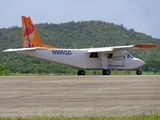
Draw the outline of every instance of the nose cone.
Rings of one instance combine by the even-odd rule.
[[[145,62],[137,58],[134,58],[135,62],[134,63],[136,67],[137,68],[138,68],[144,65],[145,63]]]
[[[141,67],[142,66],[146,63],[145,62],[139,59],[139,63]]]

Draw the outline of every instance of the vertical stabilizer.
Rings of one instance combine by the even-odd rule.
[[[43,44],[41,41],[39,35],[38,37],[38,33],[37,33],[35,28],[33,24],[31,19],[29,18],[31,17],[22,16],[22,33],[23,41],[23,45],[26,49],[27,46],[28,48],[33,47],[41,47],[50,48],[54,48],[54,47],[47,45]]]

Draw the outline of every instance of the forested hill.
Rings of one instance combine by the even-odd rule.
[[[74,44],[77,48],[99,47],[112,46],[125,45],[129,45],[143,43],[155,43],[159,45],[160,45],[160,39],[153,38],[149,35],[142,33],[135,32],[134,29],[129,29],[129,30],[122,25],[116,25],[112,23],[108,23],[100,21],[85,21],[77,22],[71,21],[71,22],[59,24],[36,24],[35,26],[40,37],[43,43],[58,47],[59,48],[74,48]],[[41,60],[30,57],[28,57],[14,53],[0,53],[1,58],[0,59],[0,64],[6,66],[11,72],[30,73],[60,73],[58,72],[67,73],[74,73],[72,68]],[[23,47],[22,44],[22,37],[21,32],[22,34],[21,28],[17,27],[13,26],[15,27],[0,29],[0,49],[1,51],[5,49],[12,48],[16,48]],[[137,50],[131,50],[130,52],[136,57],[138,57],[150,63],[152,62],[154,57],[157,63],[158,61],[159,63],[160,56],[159,51],[160,53],[160,47],[158,47],[153,49]],[[145,70],[151,70],[152,68],[151,66],[147,66],[146,65]],[[160,68],[155,68],[157,69],[155,70],[160,69]]]

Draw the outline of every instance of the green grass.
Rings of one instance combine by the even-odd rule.
[[[37,73],[12,73],[5,75],[0,75],[1,76],[58,76],[69,75],[67,76],[73,75],[77,75],[77,73],[78,69],[76,72],[71,74],[72,73],[39,73],[41,74]],[[136,75],[136,70],[111,70],[111,75]],[[88,75],[102,75],[102,70],[85,70],[87,76]],[[147,72],[143,71],[142,75],[160,75],[160,71],[155,73],[153,72]]]
[[[71,74],[66,74],[68,73],[64,74],[66,73],[61,74],[59,73],[60,74],[56,73],[40,73],[42,74],[36,73],[25,73],[27,74],[23,73],[24,74],[20,73],[12,73],[9,75],[3,75],[6,76],[58,76],[69,75],[67,76],[73,75],[77,75],[77,73]],[[136,70],[111,70],[111,75],[136,75]],[[102,70],[92,70],[94,71],[90,70],[85,70],[87,76],[88,75],[102,75]],[[144,70],[142,75],[160,75],[160,72],[155,73],[153,72],[146,72]]]
[[[40,116],[24,117],[0,117],[0,120],[160,120],[160,113],[156,112],[157,113],[149,114],[150,115],[145,114],[141,115],[127,116],[109,116],[111,117],[107,116],[100,116],[96,117],[98,116],[88,117],[89,116],[81,117],[73,117],[57,116],[58,117],[54,116],[53,117],[45,116]]]

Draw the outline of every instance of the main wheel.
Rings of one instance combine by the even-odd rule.
[[[81,75],[85,75],[85,71],[83,70],[81,70]]]
[[[85,71],[83,70],[79,70],[77,73],[77,75],[85,75]]]
[[[139,68],[136,72],[137,75],[142,75],[142,70],[140,69]]]
[[[102,73],[104,75],[110,75],[110,70],[106,69],[108,70],[103,70]]]

